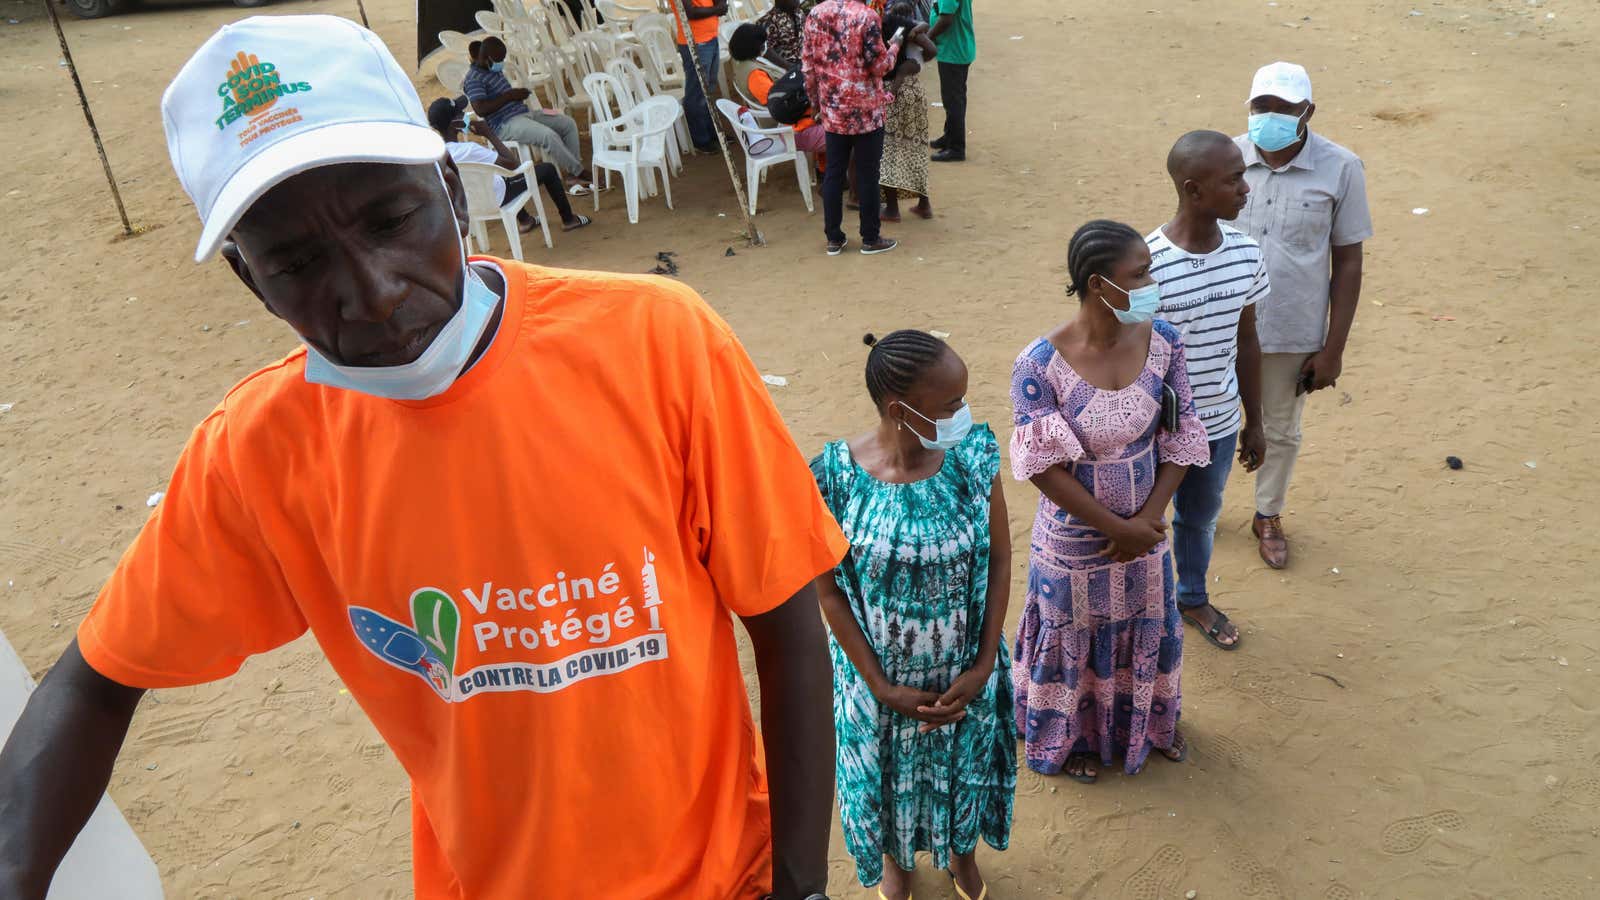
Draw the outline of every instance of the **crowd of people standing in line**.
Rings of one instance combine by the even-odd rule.
[[[916,852],[928,852],[965,899],[986,894],[974,853],[979,838],[1000,851],[1009,844],[1018,734],[1030,769],[1091,784],[1118,759],[1125,774],[1138,775],[1152,755],[1182,763],[1190,748],[1180,728],[1185,619],[1214,647],[1238,650],[1239,632],[1206,591],[1212,544],[1233,459],[1257,475],[1255,529],[1263,562],[1276,569],[1288,564],[1280,517],[1306,395],[1335,384],[1359,288],[1361,242],[1372,234],[1360,159],[1307,127],[1315,108],[1305,69],[1280,61],[1259,70],[1252,83],[1246,134],[1190,131],[1173,144],[1166,164],[1179,200],[1174,218],[1146,235],[1109,219],[1090,221],[1072,235],[1067,259],[1075,311],[1021,351],[1011,377],[1010,474],[1038,488],[1025,591],[1011,658],[999,631],[1010,601],[1008,536],[998,441],[967,405],[968,371],[953,348],[924,331],[899,331],[869,342],[866,387],[880,418],[869,431],[828,445],[812,464],[823,498],[852,544],[844,561],[816,585],[832,635],[839,807],[860,881],[888,900],[907,898]]]
[[[248,291],[301,338],[301,348],[243,380],[193,433],[160,503],[0,750],[0,893],[39,897],[103,791],[144,690],[214,681],[309,630],[412,778],[414,873],[418,896],[522,897],[533,881],[562,896],[825,898],[832,785],[860,882],[887,900],[908,900],[916,853],[928,852],[965,900],[988,896],[976,844],[1009,845],[1020,735],[1028,767],[1089,784],[1118,759],[1135,776],[1152,756],[1182,763],[1190,750],[1180,727],[1184,619],[1221,650],[1237,650],[1240,635],[1205,592],[1212,538],[1232,457],[1256,474],[1254,531],[1267,566],[1289,564],[1281,519],[1306,396],[1336,384],[1360,290],[1362,242],[1372,235],[1360,159],[1309,128],[1316,109],[1305,69],[1277,62],[1255,73],[1245,134],[1190,131],[1168,153],[1178,211],[1149,235],[1108,219],[1084,223],[1067,246],[1069,313],[1022,349],[1011,374],[1010,475],[1039,489],[1018,629],[1007,645],[1011,547],[999,437],[972,414],[968,367],[944,339],[911,329],[868,338],[864,385],[877,417],[861,435],[832,442],[806,467],[750,360],[727,325],[688,287],[662,279],[548,270],[465,253],[466,208],[453,150],[466,116],[453,102],[424,109],[377,36],[335,16],[246,18],[209,38],[168,88],[162,104],[172,162],[202,221],[197,262],[220,253]],[[214,125],[214,76],[247,48],[318,84],[268,142]],[[562,127],[532,118],[487,49],[472,104],[496,131],[542,125],[560,145]],[[762,741],[750,723],[729,614],[745,622],[760,675]],[[859,39],[878,18],[857,0],[823,0],[807,20]],[[883,140],[828,127],[829,160]],[[870,68],[888,74],[902,42],[879,38]],[[598,434],[606,452],[572,455],[571,447]],[[626,839],[592,840],[626,820]],[[808,36],[803,55],[833,56]],[[486,821],[506,840],[479,841]]]

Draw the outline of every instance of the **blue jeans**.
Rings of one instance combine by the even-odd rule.
[[[678,48],[685,76],[685,88],[683,107],[687,126],[693,143],[698,150],[715,149],[717,142],[708,101],[696,74],[693,57],[688,44],[680,44]],[[698,44],[696,48],[707,85],[715,92],[718,82],[718,69],[720,64],[719,39],[715,38],[707,42]]]
[[[1194,608],[1208,604],[1207,574],[1212,553],[1216,527],[1222,507],[1224,489],[1233,464],[1237,437],[1236,433],[1209,442],[1211,461],[1207,467],[1190,467],[1174,495],[1172,523],[1172,544],[1178,580],[1178,605],[1183,608]]]

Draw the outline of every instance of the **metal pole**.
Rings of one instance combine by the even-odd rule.
[[[367,14],[366,14],[362,0],[356,0],[356,3],[363,27],[370,29]]]
[[[133,236],[135,232],[130,223],[86,96],[77,72],[55,9],[55,0],[44,0],[44,5],[59,41],[61,51],[78,96],[79,102],[90,130],[123,226],[125,236]]]
[[[743,186],[732,161],[726,133],[718,121],[717,112],[713,109],[706,74],[701,68],[698,55],[698,47],[687,15],[686,0],[671,0],[681,18],[681,24],[690,50],[691,62],[702,89],[710,119],[736,195],[740,212],[746,227],[746,235],[749,242],[758,246],[764,246],[766,242],[750,216]]]

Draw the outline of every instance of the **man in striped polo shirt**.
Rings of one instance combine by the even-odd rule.
[[[1183,339],[1194,401],[1210,441],[1211,465],[1192,468],[1174,495],[1173,547],[1178,577],[1178,603],[1184,619],[1199,628],[1208,641],[1225,650],[1237,649],[1239,634],[1226,615],[1208,602],[1207,575],[1223,494],[1235,451],[1248,472],[1257,469],[1266,453],[1259,389],[1260,348],[1255,328],[1255,306],[1270,289],[1263,255],[1255,239],[1219,221],[1237,218],[1249,192],[1242,153],[1228,136],[1216,131],[1193,131],[1178,139],[1166,161],[1180,200],[1175,218],[1146,237],[1151,255],[1151,275],[1161,286],[1162,304],[1158,315],[1179,329]]]

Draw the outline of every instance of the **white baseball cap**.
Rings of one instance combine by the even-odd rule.
[[[324,165],[355,162],[418,164],[437,161],[446,151],[441,137],[429,127],[413,85],[377,35],[346,19],[327,15],[254,16],[223,27],[200,47],[179,72],[162,96],[162,112],[170,157],[180,181],[201,215],[202,229],[195,255],[197,263],[211,257],[251,204],[276,185],[297,174]]]
[[[1274,96],[1293,103],[1312,100],[1312,86],[1308,73],[1301,65],[1280,61],[1261,67],[1255,74],[1247,102],[1261,96]]]

